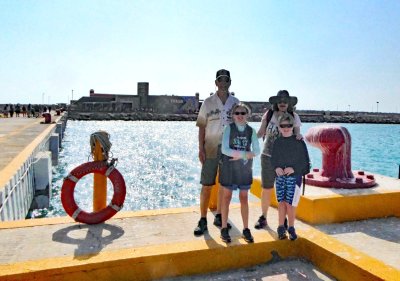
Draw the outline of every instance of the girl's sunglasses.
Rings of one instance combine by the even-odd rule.
[[[235,112],[234,115],[245,115],[248,113],[246,112]]]
[[[291,128],[294,126],[291,124],[282,124],[281,123],[280,128]]]

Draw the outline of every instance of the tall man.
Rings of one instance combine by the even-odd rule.
[[[224,127],[228,125],[232,122],[232,118],[231,113],[234,106],[239,103],[239,100],[229,93],[229,88],[231,84],[230,71],[223,69],[217,71],[215,83],[217,87],[217,92],[204,100],[199,112],[196,125],[199,127],[199,159],[202,165],[201,176],[201,181],[202,187],[200,197],[200,207],[201,217],[194,231],[194,235],[198,236],[203,234],[207,229],[207,211],[211,193],[211,189],[214,184],[221,157],[221,144]],[[221,227],[222,223],[221,216],[221,209],[222,191],[218,193],[217,213],[214,220],[214,225]]]

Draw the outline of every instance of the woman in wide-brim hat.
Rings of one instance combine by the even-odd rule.
[[[293,96],[290,96],[287,90],[280,90],[277,94],[276,96],[271,96],[269,99],[270,104],[277,109],[274,108],[274,111],[277,111],[278,105],[281,101],[288,104],[288,109],[292,112],[294,111],[294,107],[297,103],[297,97]]]
[[[294,111],[294,107],[297,103],[297,97],[293,96],[290,96],[288,90],[279,90],[276,96],[272,96],[268,99],[271,104],[271,108],[263,115],[261,125],[256,136],[264,138],[264,147],[261,156],[261,179],[262,183],[261,204],[262,214],[255,225],[255,229],[261,229],[267,226],[267,214],[271,199],[271,192],[274,186],[276,175],[274,167],[272,166],[271,159],[273,144],[279,135],[278,122],[278,117],[285,113],[289,113],[294,117],[293,132],[296,136],[297,139],[302,139],[300,132],[301,121],[298,115]]]

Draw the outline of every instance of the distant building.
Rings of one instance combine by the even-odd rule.
[[[81,112],[119,112],[117,113],[126,112],[126,113],[139,111],[144,112],[151,112],[163,114],[186,114],[197,113],[201,105],[201,101],[199,99],[199,92],[192,96],[158,95],[149,95],[149,82],[138,82],[137,95],[116,94],[100,93],[96,93],[94,89],[91,89],[89,93],[89,97],[82,97],[71,105],[70,110]],[[246,102],[252,110],[252,113],[263,113],[269,106],[269,102]]]

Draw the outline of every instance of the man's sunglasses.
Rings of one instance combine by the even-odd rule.
[[[226,83],[230,82],[230,78],[225,76],[220,76],[222,77],[218,77],[217,80],[219,82],[226,82]]]
[[[282,124],[281,123],[280,128],[291,128],[294,126],[291,124]]]
[[[235,112],[234,115],[245,115],[248,113],[246,112]]]

